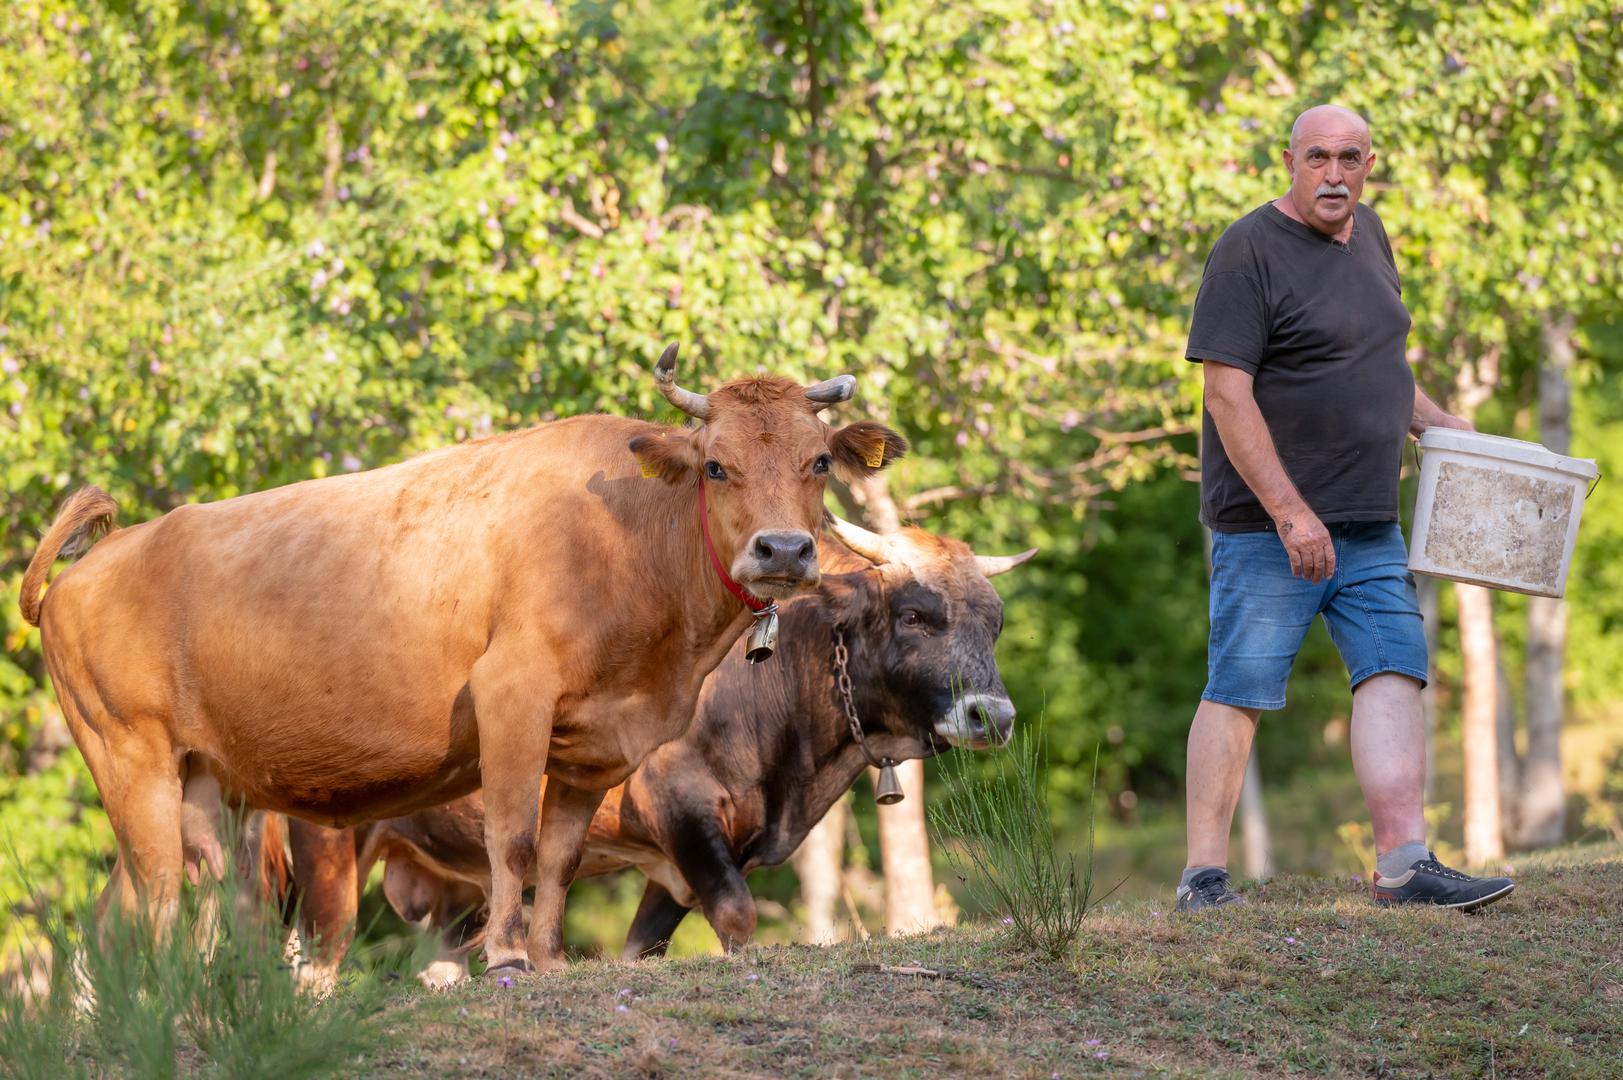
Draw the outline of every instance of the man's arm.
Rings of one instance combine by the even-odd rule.
[[[1409,433],[1416,439],[1428,428],[1434,426],[1473,431],[1477,430],[1471,422],[1448,413],[1428,397],[1417,385],[1414,394],[1414,404]]]
[[[1241,369],[1215,360],[1203,362],[1205,384],[1204,399],[1230,461],[1273,520],[1290,560],[1292,573],[1311,582],[1325,581],[1334,573],[1336,556],[1328,530],[1299,494],[1282,465],[1270,433],[1253,395],[1253,375]]]

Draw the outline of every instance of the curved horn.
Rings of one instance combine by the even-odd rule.
[[[672,341],[661,354],[654,367],[653,372],[657,388],[671,404],[686,414],[702,421],[709,420],[709,403],[706,395],[695,393],[679,387],[675,381],[675,367],[680,343]]]
[[[813,404],[814,412],[825,407],[850,400],[854,394],[856,383],[855,376],[848,374],[844,374],[821,382],[805,389],[805,397]]]
[[[1012,556],[988,556],[980,555],[976,556],[977,563],[983,575],[989,578],[1007,572],[1028,561],[1037,554],[1039,549],[1033,548]]]
[[[830,528],[838,539],[854,552],[876,563],[887,562],[884,537],[830,513],[829,518]]]

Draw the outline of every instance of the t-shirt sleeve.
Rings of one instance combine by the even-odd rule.
[[[1214,360],[1239,368],[1255,375],[1265,355],[1268,338],[1268,318],[1259,283],[1243,270],[1213,268],[1208,270],[1197,295],[1186,352],[1187,359],[1195,362]]]

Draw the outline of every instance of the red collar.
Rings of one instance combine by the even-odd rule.
[[[736,598],[753,612],[759,614],[764,612],[773,606],[772,602],[763,600],[753,595],[728,574],[716,552],[708,525],[708,513],[706,499],[704,478],[698,480],[700,516],[707,551],[711,564],[724,587]]]

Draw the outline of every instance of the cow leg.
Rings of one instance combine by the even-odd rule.
[[[670,849],[678,870],[698,897],[706,919],[712,926],[726,951],[733,952],[748,944],[756,926],[757,916],[755,902],[718,821],[707,817],[689,817],[677,826]]]
[[[166,936],[179,909],[180,882],[183,874],[182,809],[183,791],[179,763],[165,733],[135,732],[125,728],[117,732],[122,737],[108,741],[109,756],[117,761],[120,787],[115,810],[109,805],[109,818],[118,841],[121,867],[121,898],[126,910],[141,904],[156,936]]]
[[[292,861],[292,875],[299,894],[298,929],[306,962],[297,968],[298,984],[322,998],[336,988],[338,968],[349,946],[358,909],[359,893],[355,830],[326,828],[296,819],[289,820],[288,840]]]
[[[607,791],[575,788],[549,777],[543,799],[528,953],[532,963],[540,970],[552,970],[566,966],[563,948],[563,918],[566,895],[579,865],[588,828]]]
[[[517,659],[489,652],[476,663],[470,682],[480,743],[480,765],[485,811],[484,834],[491,872],[485,956],[489,972],[501,969],[532,970],[525,942],[522,891],[535,864],[539,827],[539,803],[551,732],[552,713],[541,703],[551,700],[540,688],[513,677],[510,672],[528,668]]]
[[[677,902],[668,890],[657,882],[649,880],[632,923],[622,953],[622,958],[627,960],[664,956],[676,929],[691,909]]]
[[[437,930],[439,946],[435,958],[416,978],[429,989],[446,989],[467,977],[466,959],[471,947],[469,941],[483,933],[480,917],[484,901],[482,891],[463,882],[443,881],[438,891],[431,916],[431,925]]]

